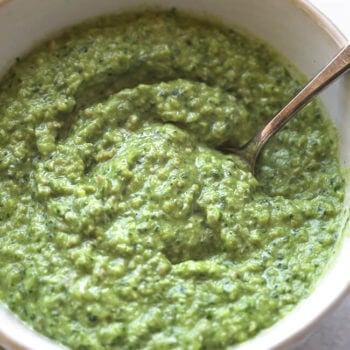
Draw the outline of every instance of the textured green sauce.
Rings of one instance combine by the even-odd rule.
[[[323,117],[317,104],[311,103],[267,145],[259,162],[257,180],[239,158],[216,150],[223,142],[235,146],[245,143],[298,89],[299,83],[292,78],[275,53],[263,44],[237,32],[172,12],[128,14],[101,19],[69,29],[65,34],[40,46],[15,64],[3,79],[0,86],[0,297],[11,310],[36,330],[75,349],[220,349],[249,338],[278,320],[309,293],[335,250],[345,186],[337,159],[337,139],[332,126]]]

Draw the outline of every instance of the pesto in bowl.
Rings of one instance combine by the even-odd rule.
[[[338,163],[336,132],[314,101],[269,142],[263,152],[254,178],[243,161],[232,155],[224,155],[216,149],[224,143],[237,146],[246,142],[299,88],[299,82],[290,75],[278,55],[263,43],[228,28],[171,11],[146,13],[127,13],[95,20],[69,29],[58,37],[43,43],[11,68],[0,83],[0,299],[32,328],[73,349],[221,349],[249,338],[276,322],[310,292],[334,253],[339,230],[344,193],[344,182]]]

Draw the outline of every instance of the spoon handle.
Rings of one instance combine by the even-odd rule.
[[[253,149],[257,155],[261,149],[272,136],[283,126],[287,123],[287,122],[294,114],[297,111],[305,105],[317,94],[324,88],[348,69],[350,68],[350,44],[346,44],[348,45],[340,51],[330,62],[327,66],[326,66],[293,98],[257,133],[249,143],[250,149]]]

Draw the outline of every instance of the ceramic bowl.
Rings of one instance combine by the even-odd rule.
[[[147,5],[159,5],[166,8],[175,6],[180,9],[187,10],[197,14],[209,14],[218,18],[229,25],[235,25],[268,42],[290,61],[303,73],[310,78],[345,45],[346,40],[333,24],[308,2],[301,0],[176,0],[57,0],[53,1],[41,0],[0,0],[0,76],[14,61],[16,56],[21,55],[31,48],[36,42],[46,38],[62,28],[71,25],[87,18],[118,11],[134,6]],[[283,349],[302,338],[349,290],[350,280],[349,268],[350,264],[350,244],[349,227],[345,227],[340,247],[329,268],[317,285],[310,297],[300,303],[292,312],[279,322],[250,340],[233,348],[241,350],[258,349]],[[350,162],[350,81],[344,76],[324,92],[321,97],[326,112],[333,120],[339,132],[340,156],[342,167],[347,168]],[[56,350],[61,348],[48,339],[30,330],[4,309],[0,307],[0,344],[9,349],[35,349]],[[345,207],[348,207],[350,190],[348,181]]]

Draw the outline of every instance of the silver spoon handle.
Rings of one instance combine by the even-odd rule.
[[[317,94],[329,84],[343,73],[350,68],[350,44],[349,44],[337,54],[328,65],[323,68],[296,96],[275,115],[266,126],[257,133],[249,143],[258,151],[263,147],[266,143],[294,114],[297,111],[305,105]]]

